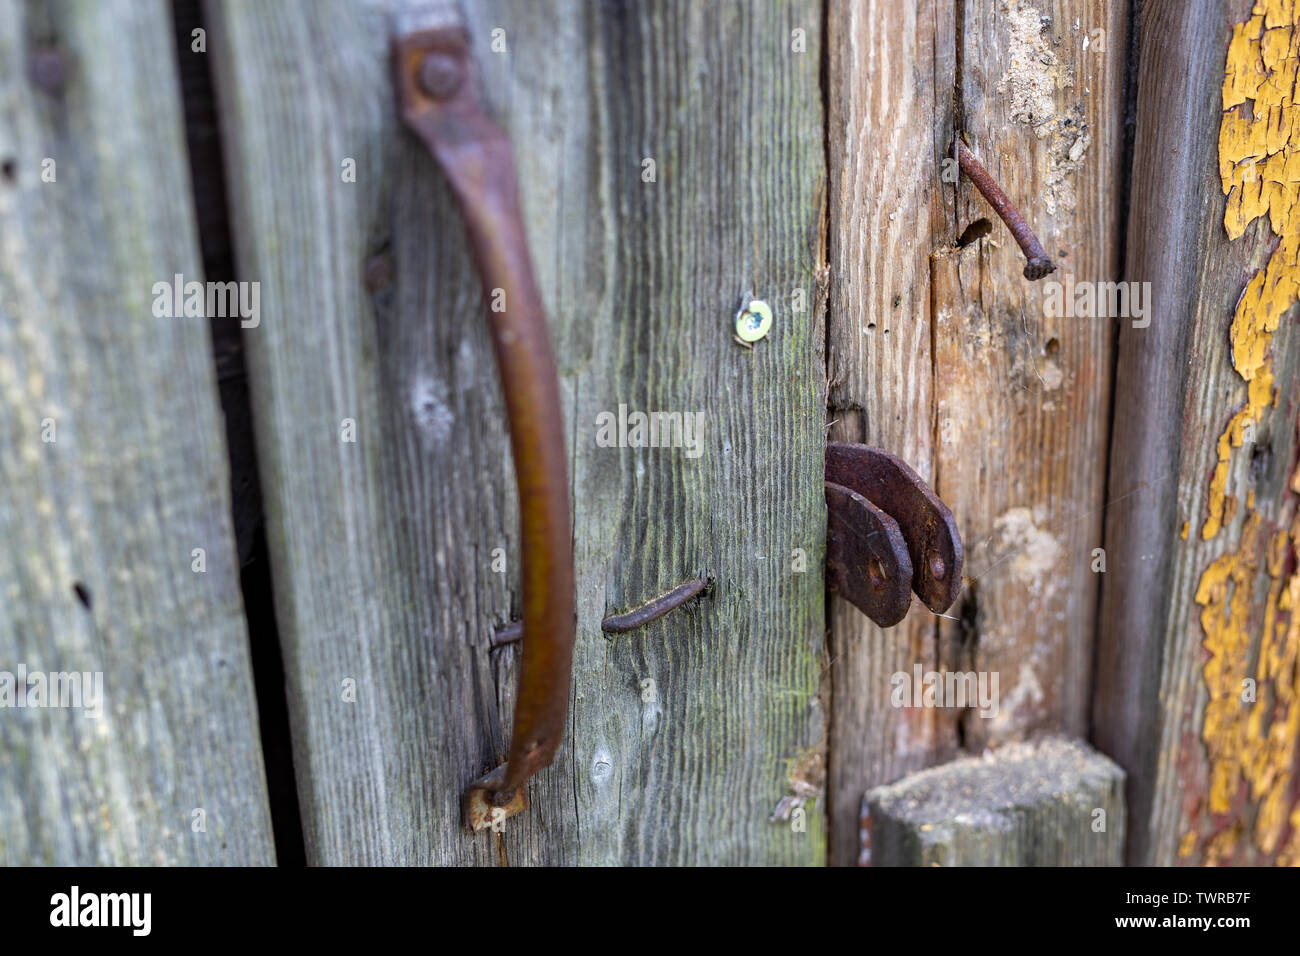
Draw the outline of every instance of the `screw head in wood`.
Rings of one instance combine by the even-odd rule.
[[[737,337],[744,342],[749,343],[755,342],[765,337],[770,330],[773,320],[772,310],[768,304],[760,300],[752,300],[743,308],[738,313],[735,320],[735,329]]]

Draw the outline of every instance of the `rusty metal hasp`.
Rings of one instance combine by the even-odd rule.
[[[453,21],[435,28],[399,33],[392,45],[402,119],[427,147],[449,181],[462,215],[487,302],[504,303],[504,310],[487,312],[508,418],[521,515],[523,637],[511,743],[507,762],[470,785],[464,799],[465,822],[471,830],[482,829],[522,810],[528,803],[519,790],[528,778],[551,763],[563,739],[567,715],[575,624],[575,593],[566,454],[557,370],[541,298],[535,281],[518,200],[517,176],[509,137],[485,114],[471,78],[468,34],[456,20],[454,4],[436,7]]]
[[[932,611],[943,612],[956,600],[962,584],[963,547],[953,514],[921,478],[902,460],[880,449],[860,444],[829,442],[825,462],[825,490],[828,508],[827,573],[829,586],[881,626],[891,626],[905,617],[913,590]]]

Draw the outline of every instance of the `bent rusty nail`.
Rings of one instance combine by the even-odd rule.
[[[486,115],[470,77],[468,33],[459,25],[404,33],[392,41],[396,80],[403,121],[422,140],[448,180],[464,221],[486,301],[504,303],[504,309],[487,313],[508,418],[521,517],[523,638],[512,737],[507,762],[468,786],[487,791],[491,803],[512,813],[523,805],[514,792],[524,781],[551,763],[564,737],[569,695],[575,622],[575,597],[566,450],[556,362],[524,232],[511,144],[504,131]]]
[[[602,620],[602,630],[607,633],[623,633],[643,626],[661,617],[684,604],[701,593],[707,585],[707,579],[700,578],[687,581],[668,592],[626,613],[608,616]]]
[[[824,485],[828,511],[826,568],[828,587],[854,605],[881,627],[891,626],[902,620],[910,606],[913,569],[907,544],[897,522],[865,497],[849,488],[828,480]]]
[[[1048,256],[1040,241],[1019,211],[984,167],[959,137],[954,137],[953,152],[961,170],[968,177],[1005,223],[1025,255],[1027,262],[1022,274],[1029,280],[1037,280],[1055,271],[1056,267]]]
[[[950,510],[925,482],[901,459],[878,448],[853,443],[829,442],[826,449],[825,478],[827,482],[842,485],[861,495],[896,521],[910,554],[912,567],[912,589],[932,611],[941,612],[951,606],[961,589],[964,551],[957,525]]]

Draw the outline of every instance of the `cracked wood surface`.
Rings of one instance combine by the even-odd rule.
[[[826,843],[821,801],[803,806],[804,830],[768,820],[776,807],[815,793],[824,726],[818,687],[824,639],[823,331],[816,290],[824,164],[819,75],[820,4],[525,4],[486,0],[465,4],[487,102],[514,142],[527,230],[552,324],[572,446],[579,613],[569,734],[560,757],[531,786],[531,808],[498,834],[462,832],[458,804],[464,785],[501,761],[509,732],[515,650],[488,651],[492,629],[517,616],[517,518],[505,425],[479,296],[459,219],[433,162],[398,125],[387,56],[389,3],[209,3],[241,278],[262,281],[263,324],[246,339],[308,857],[314,863],[821,863]],[[705,412],[704,450],[597,447],[595,417],[618,409]],[[697,575],[712,580],[706,595],[641,630],[606,637],[599,623]],[[775,328],[751,351],[732,342],[732,315],[749,293],[773,304]],[[364,264],[378,254],[390,258],[392,282],[367,293]],[[355,421],[356,443],[339,441],[342,419]],[[344,159],[356,160],[356,183],[340,181]],[[645,157],[656,160],[656,182],[642,181]],[[346,679],[355,680],[356,702],[341,699]],[[491,51],[495,28],[506,51]]]

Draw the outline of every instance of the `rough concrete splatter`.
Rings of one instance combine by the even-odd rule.
[[[996,518],[994,528],[997,536],[996,551],[1003,556],[1015,577],[1024,583],[1036,594],[1046,593],[1054,587],[1052,573],[1061,556],[1061,546],[1055,537],[1041,526],[1041,516],[1026,507],[1015,507]]]
[[[1008,65],[997,86],[997,92],[1009,98],[1011,120],[1031,127],[1038,138],[1047,141],[1048,164],[1042,194],[1043,205],[1049,215],[1075,208],[1077,202],[1072,175],[1082,168],[1092,138],[1085,120],[1082,102],[1064,108],[1059,105],[1063,92],[1073,90],[1075,83],[1071,70],[1057,53],[1051,34],[1051,20],[1034,7],[1015,0],[1006,0],[1002,8],[1009,21]]]

